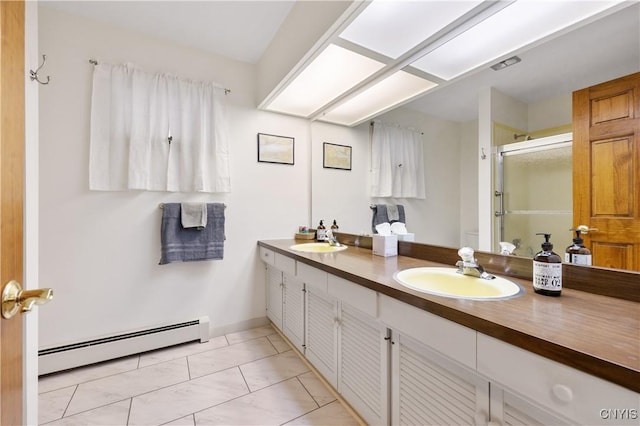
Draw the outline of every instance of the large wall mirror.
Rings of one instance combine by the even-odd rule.
[[[635,3],[616,11],[611,12],[544,42],[515,53],[522,61],[497,72],[488,67],[471,75],[442,86],[420,98],[377,118],[399,125],[420,129],[424,134],[427,196],[425,200],[395,199],[377,199],[369,197],[369,123],[342,129],[317,122],[311,123],[312,153],[312,214],[313,226],[320,219],[330,222],[337,220],[341,230],[351,233],[371,233],[371,212],[368,205],[378,203],[401,203],[407,211],[407,229],[415,234],[415,241],[445,246],[476,245],[481,214],[493,214],[499,207],[500,200],[491,194],[490,208],[478,201],[478,174],[484,157],[491,161],[492,178],[495,182],[495,147],[572,132],[572,92],[587,87],[640,71],[640,4]],[[352,146],[352,169],[348,171],[323,169],[322,164],[322,141]],[[552,156],[547,163],[556,168],[557,179],[566,179],[571,176],[571,148],[564,145],[561,157]],[[572,234],[564,223],[552,238],[559,253],[572,242]],[[521,249],[515,253],[526,257],[539,249],[535,234],[520,237]],[[572,198],[571,185],[564,185],[569,188],[565,195],[555,194],[563,219],[571,215]],[[490,127],[491,146],[487,149],[480,148],[487,107],[491,110]],[[546,215],[548,207],[529,204],[528,209],[541,212],[539,227],[545,228],[545,221],[555,221],[553,213]],[[497,252],[499,222],[495,221],[490,231]],[[530,167],[527,156],[516,156],[516,165],[507,167]],[[532,192],[524,186],[508,190],[523,195]],[[490,92],[491,104],[482,106],[483,96]],[[533,178],[537,169],[534,165],[530,171]],[[492,181],[491,193],[497,189]],[[538,159],[545,154],[535,154]],[[504,238],[518,239],[512,235]]]

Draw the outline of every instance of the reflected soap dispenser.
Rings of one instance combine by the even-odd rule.
[[[573,244],[568,247],[565,252],[565,262],[574,264],[583,265],[592,265],[592,258],[590,250],[585,247],[583,239],[581,237],[581,229],[575,229],[576,236],[573,240]]]
[[[542,245],[542,250],[536,254],[533,260],[533,286],[536,293],[549,296],[560,296],[562,288],[562,260],[559,255],[552,251],[554,247],[550,241],[551,234],[543,233],[539,233],[535,235],[544,235],[545,241]]]
[[[327,240],[326,239],[326,228],[324,225],[323,220],[320,220],[319,224],[316,230],[316,239],[318,242]]]

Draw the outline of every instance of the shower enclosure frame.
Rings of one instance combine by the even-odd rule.
[[[505,157],[561,148],[572,147],[573,132],[569,132],[552,136],[497,146],[494,148],[495,168],[495,180],[494,189],[495,205],[494,215],[497,221],[496,231],[492,235],[492,246],[494,250],[498,250],[498,242],[504,241],[505,233],[505,215],[572,215],[573,210],[547,210],[543,209],[519,210],[509,210],[505,209],[504,199],[505,191],[504,166]]]

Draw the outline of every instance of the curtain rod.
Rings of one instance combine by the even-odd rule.
[[[98,65],[98,61],[94,59],[89,59],[89,63],[95,66]],[[232,89],[224,88],[225,94],[226,95],[230,94]]]
[[[370,127],[374,127],[374,121],[371,121],[370,123]],[[403,126],[398,125],[394,125],[399,128]],[[424,135],[424,132],[418,132],[422,135]],[[411,130],[415,130],[410,128],[409,128]]]

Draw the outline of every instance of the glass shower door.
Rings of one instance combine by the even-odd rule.
[[[551,240],[554,244],[554,251],[562,255],[565,248],[571,244],[572,238],[572,160],[571,133],[547,138],[505,145],[497,147],[496,190],[496,214],[497,223],[494,239],[495,250],[499,252],[499,241],[512,242],[516,247],[514,254],[521,256],[532,257],[540,250],[540,246],[544,239],[536,233],[552,233]]]

